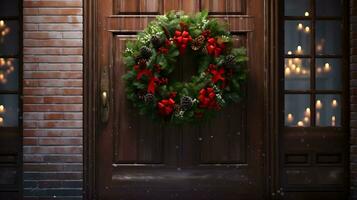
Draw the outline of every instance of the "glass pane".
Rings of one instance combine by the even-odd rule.
[[[284,70],[285,74],[285,89],[288,90],[303,90],[310,89],[310,59],[292,58],[286,58],[285,61],[285,66]]]
[[[19,25],[17,21],[11,20],[0,20],[0,55],[16,55],[18,54],[19,46]]]
[[[310,54],[310,43],[311,37],[310,30],[311,26],[309,21],[293,20],[289,20],[291,21],[285,21],[285,54],[294,55]]]
[[[1,0],[0,3],[0,17],[1,17],[8,16],[6,17],[14,16],[18,16],[19,14],[19,0]]]
[[[285,107],[284,111],[285,115],[285,126],[294,127],[303,127],[310,126],[310,116],[311,112],[310,107],[310,95],[300,94],[289,94],[285,95]]]
[[[3,127],[14,127],[18,126],[18,96],[16,95],[0,95],[0,126]]]
[[[288,16],[309,16],[311,12],[310,11],[310,0],[285,0],[285,15]]]
[[[323,59],[319,58],[321,59],[316,59],[316,89],[321,90],[340,90],[342,86],[341,87],[342,82],[341,77],[341,60],[339,59]]]
[[[327,54],[328,55],[332,55],[341,54],[341,49],[342,45],[341,41],[342,33],[342,26],[340,22],[338,21],[317,21],[316,24],[316,53],[319,55]]]
[[[18,89],[18,73],[19,66],[18,59],[10,58],[0,58],[0,91],[3,90],[11,90],[13,91]]]
[[[316,12],[317,16],[340,16],[341,14],[343,4],[342,0],[316,0]]]
[[[341,105],[340,96],[338,95],[316,95],[316,100],[315,104],[316,108],[316,125],[319,126],[341,126]]]

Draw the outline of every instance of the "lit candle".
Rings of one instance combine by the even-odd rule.
[[[12,59],[11,61],[10,59],[6,61],[6,64],[9,66],[13,65],[12,64]]]
[[[302,72],[303,75],[306,75],[307,74],[307,70],[303,69]]]
[[[332,127],[336,126],[336,118],[337,117],[333,116],[331,118],[331,126],[334,126]]]
[[[5,24],[4,20],[0,20],[0,28],[2,28],[6,25]]]
[[[317,73],[321,73],[322,72],[322,68],[320,67],[319,67],[316,69]]]
[[[293,63],[293,59],[289,58],[288,61],[288,66],[291,66]]]
[[[307,25],[305,28],[305,32],[308,33],[310,32],[310,29]]]
[[[304,14],[306,17],[309,16],[309,12],[306,11]]]
[[[338,103],[336,99],[333,99],[331,103],[332,107],[335,108],[338,106]]]
[[[316,109],[321,109],[323,105],[322,104],[321,100],[317,100],[316,103]]]
[[[290,67],[292,71],[295,71],[296,67],[295,63],[294,65],[293,63]]]
[[[2,117],[0,117],[0,125],[2,125],[4,121],[4,118]]]
[[[292,51],[288,51],[288,55],[292,55]]]
[[[290,124],[294,119],[294,118],[292,114],[290,112],[287,116],[287,120]]]
[[[303,24],[301,23],[299,23],[297,28],[299,29],[297,30],[303,30]]]
[[[5,109],[4,105],[0,105],[0,113],[2,113],[6,110]]]
[[[303,53],[302,48],[301,46],[297,46],[296,54],[297,53],[298,54],[302,54]]]
[[[0,73],[0,81],[1,81],[5,78],[3,73]]]
[[[305,116],[308,117],[312,116],[311,115],[311,111],[310,108],[306,108],[305,112]]]
[[[6,65],[4,64],[6,63],[4,58],[0,58],[0,66]]]
[[[304,125],[303,121],[299,121],[297,124],[297,126],[301,127],[305,126]]]
[[[285,75],[288,76],[291,74],[291,71],[289,67],[286,67],[285,70]]]
[[[316,47],[317,52],[321,52],[323,49],[323,45],[321,44],[317,44]]]
[[[331,68],[329,63],[325,63],[324,68],[325,73],[326,72],[330,72]]]
[[[300,67],[296,67],[296,70],[295,70],[297,74],[300,74],[301,70],[301,68]]]
[[[320,112],[317,112],[316,115],[316,124],[319,125],[320,123]]]
[[[299,58],[294,58],[294,63],[298,65],[301,65],[302,60]]]
[[[304,121],[307,125],[308,124],[310,119],[308,118],[310,117],[304,117]]]

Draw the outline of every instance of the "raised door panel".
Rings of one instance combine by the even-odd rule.
[[[213,14],[245,14],[246,8],[246,0],[202,0],[201,2],[201,6],[202,10],[206,10]]]

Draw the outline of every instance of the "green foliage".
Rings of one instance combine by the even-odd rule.
[[[214,109],[203,108],[199,99],[199,94],[200,90],[208,87],[214,88],[215,100],[220,107],[223,107],[230,103],[239,101],[243,97],[242,88],[246,79],[247,72],[245,65],[247,58],[245,48],[234,48],[232,38],[228,31],[228,25],[221,23],[214,19],[208,19],[208,11],[203,11],[191,16],[186,15],[182,12],[171,11],[166,14],[159,16],[154,21],[150,22],[148,26],[143,32],[139,33],[135,42],[128,42],[125,50],[123,54],[123,61],[127,69],[126,74],[122,77],[126,85],[126,91],[127,97],[139,111],[140,114],[144,114],[158,121],[158,119],[171,122],[177,124],[196,121],[202,119],[208,119],[218,111]],[[180,57],[191,55],[197,62],[197,75],[191,77],[191,81],[187,82],[179,82],[168,78],[171,73],[175,70],[175,65]],[[180,54],[179,47],[175,42],[175,31],[184,31],[185,29],[193,39],[208,32],[209,36],[205,35],[205,40],[199,51],[195,51],[191,50],[191,42],[189,42],[186,48],[186,54]],[[219,56],[208,55],[207,52],[202,51],[208,45],[207,41],[210,37],[223,43],[225,48]],[[161,100],[172,98],[175,102],[175,111],[169,115],[163,116],[159,114],[157,105]],[[209,68],[210,64],[217,66],[217,69],[221,68],[225,69],[224,77],[226,81],[225,84],[218,82],[214,83],[212,78],[213,76]],[[155,80],[155,88],[154,99],[149,102],[143,101],[143,95],[148,92],[149,82]],[[152,55],[148,60],[140,61],[140,47],[146,46],[153,50]],[[187,110],[180,110],[180,99],[185,96],[192,97],[192,107]],[[166,43],[159,49],[155,49],[151,42],[152,36],[157,36],[166,39]],[[234,63],[233,68],[224,65],[224,60],[227,55],[234,55]],[[148,69],[150,73],[142,73]],[[162,80],[167,79],[167,84]],[[217,48],[221,44],[217,44]]]

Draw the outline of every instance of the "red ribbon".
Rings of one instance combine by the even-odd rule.
[[[218,44],[214,38],[209,38],[208,41],[208,43],[206,47],[207,51],[209,55],[215,55],[213,56],[218,57],[222,52],[222,51],[224,48],[225,47],[224,44]]]
[[[172,114],[174,110],[175,101],[171,98],[167,99],[165,99],[160,101],[159,103],[158,101],[157,107],[158,105],[159,113],[162,115],[167,116]]]
[[[149,79],[148,85],[147,92],[150,93],[154,94],[155,93],[155,89],[156,85],[155,82],[159,81],[159,79],[153,75],[153,74],[151,70],[144,68],[146,69],[141,69],[138,73],[136,79],[139,80],[140,80],[144,75],[148,77]]]

